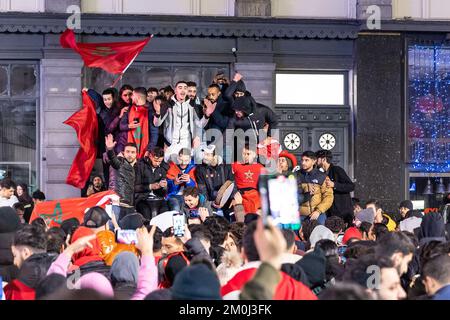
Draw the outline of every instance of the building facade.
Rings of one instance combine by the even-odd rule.
[[[256,100],[273,108],[280,120],[280,139],[284,147],[298,155],[305,150],[330,149],[335,156],[335,162],[344,167],[356,183],[355,197],[380,199],[392,211],[400,199],[427,199],[427,206],[440,199],[437,193],[424,196],[422,190],[429,181],[438,188],[441,182],[448,189],[450,148],[448,120],[450,111],[444,79],[450,64],[447,60],[446,38],[450,28],[443,20],[450,19],[450,7],[447,2],[435,0],[396,1],[388,0],[295,0],[185,0],[147,1],[124,0],[54,1],[47,0],[25,1],[0,1],[0,146],[0,170],[21,182],[27,182],[33,189],[40,188],[52,199],[79,196],[79,190],[65,184],[65,178],[79,146],[73,129],[62,123],[81,106],[80,92],[82,87],[91,87],[100,90],[110,85],[114,78],[98,69],[85,69],[81,60],[73,51],[60,48],[59,37],[66,27],[69,5],[81,8],[81,29],[75,30],[81,42],[135,41],[153,33],[153,38],[126,73],[118,85],[125,84],[161,87],[181,79],[197,81],[203,94],[217,71],[222,71],[231,76],[237,71],[244,75],[244,81]],[[379,17],[381,29],[373,29],[370,24]]]

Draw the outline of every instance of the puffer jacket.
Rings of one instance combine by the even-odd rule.
[[[114,150],[108,150],[107,154],[110,161],[110,165],[116,170],[115,175],[115,186],[114,190],[120,197],[120,202],[132,206],[134,203],[134,194],[135,174],[135,170],[134,166],[129,163],[125,158],[121,157],[117,157]]]
[[[297,178],[299,186],[304,193],[310,193],[310,185],[313,184],[320,187],[320,191],[311,196],[309,200],[301,204],[300,210],[300,214],[304,216],[309,216],[313,211],[317,210],[324,214],[332,205],[334,198],[333,193],[333,189],[327,187],[325,182],[326,174],[320,171],[315,167],[310,173],[306,172],[302,170],[297,172]]]

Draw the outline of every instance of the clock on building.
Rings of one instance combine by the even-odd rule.
[[[319,139],[319,145],[322,149],[326,150],[330,150],[334,148],[336,144],[336,139],[334,135],[330,133],[325,133],[321,135]]]
[[[292,151],[296,150],[300,147],[301,143],[301,140],[299,135],[293,132],[286,134],[286,136],[284,138],[284,144],[287,149]]]

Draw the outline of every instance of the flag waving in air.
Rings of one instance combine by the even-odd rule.
[[[49,227],[60,226],[62,222],[70,218],[77,218],[82,223],[86,209],[96,206],[104,208],[109,204],[110,200],[118,200],[118,197],[113,191],[109,190],[107,191],[101,192],[94,194],[87,198],[73,198],[49,201],[38,203],[35,206],[30,219],[30,223],[37,218],[40,217],[44,219]]]
[[[119,74],[123,73],[139,54],[150,40],[152,36],[149,37],[144,40],[125,42],[99,43],[76,43],[74,31],[70,29],[68,29],[61,35],[60,40],[62,48],[70,48],[79,53],[87,67],[96,67],[101,68],[110,73],[115,74]]]
[[[80,189],[84,187],[89,178],[95,162],[97,151],[96,141],[98,134],[98,125],[97,116],[94,103],[87,93],[83,91],[82,96],[83,105],[82,109],[76,112],[68,119],[63,123],[69,125],[75,129],[80,146],[79,150],[74,160],[67,176],[66,183]]]

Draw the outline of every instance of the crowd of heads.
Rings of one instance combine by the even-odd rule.
[[[450,274],[450,247],[446,225],[441,213],[424,214],[414,209],[411,200],[402,201],[396,211],[387,212],[382,202],[376,199],[361,200],[349,197],[355,186],[341,168],[333,164],[333,155],[329,150],[304,151],[299,158],[281,148],[279,142],[269,138],[258,142],[263,151],[244,142],[241,151],[241,161],[230,164],[221,162],[215,145],[204,146],[198,163],[194,163],[193,145],[181,147],[171,159],[167,158],[167,142],[162,139],[140,159],[137,143],[125,142],[120,153],[110,152],[120,137],[119,132],[106,140],[108,164],[115,170],[94,172],[86,186],[86,196],[110,189],[118,194],[121,202],[109,208],[97,206],[86,209],[82,217],[65,219],[57,223],[31,213],[47,198],[39,189],[30,195],[27,184],[17,184],[7,178],[0,181],[0,269],[5,286],[5,296],[9,299],[144,299],[149,300],[212,299],[216,300],[253,296],[266,299],[383,300],[449,298]],[[103,103],[117,119],[128,113],[131,106],[153,106],[153,110],[162,110],[170,100],[175,104],[196,100],[206,114],[211,103],[218,103],[230,83],[222,73],[207,89],[206,102],[200,100],[196,82],[178,81],[174,87],[154,88],[123,86],[118,91],[110,87],[102,92]],[[298,202],[301,219],[298,227],[262,226],[264,212],[259,199],[258,178],[265,164],[262,159],[272,158],[276,159],[276,174],[296,176],[299,192]],[[235,76],[232,107],[240,99],[246,100],[233,110],[234,122],[257,111],[257,105],[239,76]],[[172,210],[183,215],[185,225],[180,235],[175,225],[162,227],[151,220]],[[216,194],[228,180],[234,181],[236,188],[224,207],[219,207]],[[275,287],[269,287],[273,278],[278,279]],[[131,234],[139,240],[126,241]]]

